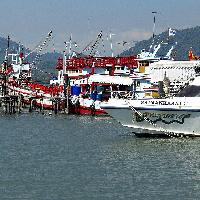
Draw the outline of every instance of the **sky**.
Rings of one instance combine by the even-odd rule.
[[[112,36],[113,50],[115,54],[128,48],[134,44],[134,42],[150,38],[152,36],[153,26],[153,16],[152,11],[156,11],[156,22],[155,35],[167,30],[170,27],[176,29],[181,29],[198,26],[200,23],[199,18],[200,20],[200,0],[0,0],[0,6],[1,10],[0,15],[0,36],[5,37],[10,34],[11,39],[17,42],[20,42],[30,49],[32,49],[42,41],[50,30],[52,30],[54,37],[50,49],[62,52],[65,48],[64,42],[69,40],[70,35],[72,34],[72,40],[78,44],[78,51],[81,51],[90,42],[95,39],[98,33],[103,30],[104,48],[107,48],[107,54],[109,54],[110,44],[107,38],[111,31],[114,35]],[[122,46],[123,41],[127,41],[127,45]]]

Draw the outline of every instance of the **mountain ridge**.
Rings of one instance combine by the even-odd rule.
[[[154,39],[154,44],[160,44],[158,43],[169,44],[167,45],[162,45],[162,46],[157,53],[157,56],[165,56],[173,44],[174,45],[177,41],[177,44],[172,52],[175,60],[188,60],[188,52],[191,46],[195,55],[200,55],[200,25],[195,27],[189,28],[184,29],[176,30],[176,35],[168,37],[168,31],[165,31],[157,35]],[[63,55],[58,52],[47,52],[42,55],[40,61],[37,65],[38,73],[36,69],[33,74],[34,74],[35,78],[41,80],[48,80],[57,74],[55,67],[56,67],[57,58]],[[137,55],[143,49],[149,50],[153,40],[152,36],[151,38],[137,42],[134,46],[118,55],[123,56]],[[0,36],[0,62],[3,63],[6,49],[7,47],[7,39]],[[17,42],[10,40],[10,51],[14,51],[14,50],[18,49],[19,44]],[[34,53],[31,57],[29,61],[34,58]],[[28,50],[25,46],[24,49]]]
[[[177,30],[174,36],[172,36],[168,37],[168,31],[165,31],[155,36],[155,42],[159,43],[159,41],[158,40],[167,42],[172,45],[173,43],[174,45],[176,41],[178,43],[177,44],[172,52],[176,54],[175,59],[176,60],[188,60],[188,52],[191,47],[192,47],[194,54],[199,55],[200,53],[200,37],[199,39],[200,33],[200,26],[190,28]],[[136,55],[143,49],[144,49],[148,50],[151,44],[152,44],[153,39],[152,37],[147,40],[143,40],[136,43],[135,42],[135,46],[134,46],[120,54],[121,56]],[[162,49],[160,49],[157,56],[164,56],[166,52],[166,48]]]

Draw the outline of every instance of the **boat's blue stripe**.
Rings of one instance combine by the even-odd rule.
[[[147,108],[141,107],[143,108],[138,108],[132,107],[136,110],[150,110],[154,111],[152,110],[163,111],[180,111],[195,112],[200,112],[200,109],[176,109],[166,108],[162,108],[162,110],[159,108]],[[119,107],[109,106],[108,106],[106,107],[100,107],[103,109],[126,109],[128,110],[132,108]]]
[[[108,106],[106,107],[100,107],[103,109],[128,109],[129,110],[131,108],[127,107],[116,107],[112,106]]]

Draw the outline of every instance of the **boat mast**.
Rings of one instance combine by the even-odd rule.
[[[7,83],[7,77],[6,73],[8,68],[8,54],[10,43],[10,38],[8,35],[7,41],[7,45],[5,58],[3,66],[4,68],[3,80],[2,91],[2,95],[5,96],[7,95],[7,87],[6,89]]]
[[[8,34],[7,42],[7,46],[6,50],[5,61],[8,62],[8,52],[10,44],[10,38]]]
[[[115,33],[114,35],[111,31],[109,35],[110,43],[111,53],[111,57],[114,57],[113,46],[112,40],[112,36],[115,35]]]
[[[65,42],[65,51],[63,51],[63,76],[62,74],[64,81],[63,79],[64,89],[65,104],[65,108],[64,110],[67,115],[69,112],[69,90],[70,82],[67,71],[66,66],[67,68],[67,56],[66,54],[68,46],[67,44],[69,44],[68,59],[71,59],[72,49],[72,34],[70,34],[70,37],[69,42]]]
[[[70,35],[69,44],[69,59],[71,59],[72,51],[72,34]]]

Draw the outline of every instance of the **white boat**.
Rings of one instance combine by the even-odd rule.
[[[200,127],[199,123],[200,119],[200,76],[196,76],[193,81],[184,89],[180,93],[177,97],[159,98],[127,99],[112,99],[107,102],[101,104],[101,106],[107,113],[113,117],[118,121],[124,126],[131,127],[134,133],[139,136],[191,136],[200,136]]]
[[[148,100],[135,100],[129,101],[130,107],[132,111],[132,115],[130,119],[133,122],[127,125],[133,128],[134,133],[138,135],[138,136],[143,135],[149,135],[180,136],[184,135],[187,136],[200,136],[200,128],[199,124],[200,116],[200,104],[199,106],[200,97],[175,97],[177,98],[166,99],[162,99],[154,100],[156,99]]]

